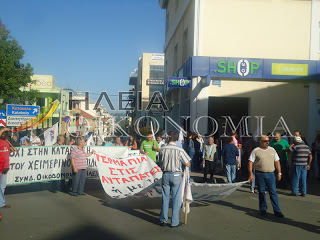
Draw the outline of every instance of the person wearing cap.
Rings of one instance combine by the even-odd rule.
[[[248,165],[249,177],[248,181],[251,182],[253,181],[253,162],[254,165],[256,181],[259,191],[259,203],[260,215],[262,216],[266,215],[267,207],[266,197],[265,195],[267,186],[270,198],[273,209],[275,216],[282,218],[284,217],[280,209],[278,198],[276,190],[276,183],[274,171],[277,170],[277,180],[280,181],[282,175],[281,170],[280,159],[275,149],[269,146],[269,137],[265,135],[262,135],[259,142],[260,146],[254,149],[251,154],[249,158]]]
[[[312,154],[309,147],[303,142],[302,138],[298,136],[298,137],[293,138],[295,143],[290,145],[288,149],[289,151],[293,153],[293,166],[292,187],[292,191],[291,195],[293,196],[297,196],[298,195],[298,191],[300,180],[301,182],[301,186],[300,188],[301,192],[301,196],[305,197],[307,190],[307,171],[310,170],[310,165],[312,161]]]

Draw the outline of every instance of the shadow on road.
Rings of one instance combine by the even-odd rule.
[[[237,210],[245,212],[248,215],[265,221],[274,222],[287,225],[292,226],[303,229],[303,230],[315,233],[320,234],[320,227],[312,224],[296,221],[292,219],[286,217],[281,219],[282,218],[278,218],[272,214],[273,215],[267,214],[266,216],[262,217],[259,215],[260,211],[258,210],[245,207],[237,205],[224,201],[213,202],[207,201],[203,201],[205,202],[230,207]]]
[[[52,237],[46,239],[51,240],[74,240],[72,239],[80,240],[85,239],[83,240],[93,239],[97,240],[101,239],[105,240],[106,239],[119,240],[123,240],[128,239],[119,236],[111,232],[105,230],[95,225],[90,225],[86,226],[82,226],[78,228],[71,231],[67,231],[59,236],[59,235]]]
[[[5,195],[17,194],[24,193],[32,192],[47,191],[51,191],[52,189],[51,185],[51,181],[47,182],[42,182],[34,183],[19,185],[15,185],[7,186],[6,188]]]

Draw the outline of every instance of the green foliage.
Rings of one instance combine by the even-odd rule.
[[[35,102],[35,95],[37,91],[33,90],[29,91],[20,91],[20,87],[27,87],[32,82],[31,77],[33,74],[33,70],[30,64],[25,65],[20,62],[24,54],[24,50],[19,46],[17,41],[10,35],[10,31],[6,29],[5,25],[4,25],[0,19],[0,98],[4,100],[2,104],[0,104],[0,109],[5,109],[5,104],[24,104],[25,100],[32,104]]]

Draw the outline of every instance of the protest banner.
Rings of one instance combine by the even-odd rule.
[[[194,200],[201,201],[218,201],[230,195],[244,184],[249,181],[244,181],[242,182],[227,184],[228,183],[220,184],[197,183],[193,182],[189,183],[191,187],[191,189],[185,188],[185,195],[183,195],[183,199],[188,200],[189,203]],[[141,194],[144,193],[151,198],[161,197],[161,181],[158,181],[141,192]],[[192,197],[190,194],[192,188]]]
[[[32,147],[18,147],[16,152],[10,152],[10,167],[7,178],[7,185],[12,185],[47,181],[71,178],[72,176],[71,160],[70,158],[72,149],[76,146],[36,146]],[[85,147],[85,152],[88,153],[94,150],[102,154],[117,158],[124,158],[128,157],[128,147],[101,147]],[[95,157],[93,155],[87,158],[87,177],[98,177],[98,171]]]
[[[129,150],[128,155],[128,157],[139,156],[140,154],[140,150]]]
[[[123,159],[118,159],[97,153],[95,155],[97,160],[97,164],[99,171],[99,177],[101,181],[103,187],[105,191],[110,197],[115,198],[123,198],[134,195],[151,185],[155,182],[162,178],[162,172],[160,168],[147,156],[136,156],[130,157]]]

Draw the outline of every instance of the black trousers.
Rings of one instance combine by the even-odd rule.
[[[207,175],[209,172],[210,176],[210,183],[213,183],[213,177],[215,170],[215,161],[213,161],[205,160],[204,175],[204,182],[207,182]]]

